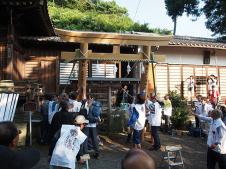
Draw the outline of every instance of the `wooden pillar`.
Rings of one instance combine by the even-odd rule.
[[[88,61],[86,60],[80,60],[79,63],[79,69],[78,82],[78,86],[77,86],[78,88],[80,99],[86,99],[86,95],[87,83],[87,75]],[[88,55],[88,43],[84,43],[80,44],[81,55],[86,58]]]
[[[9,80],[13,80],[14,67],[13,65],[14,61],[13,56],[14,58],[14,51],[13,46],[14,40],[13,23],[12,14],[13,16],[12,12],[12,8],[9,12],[10,12],[10,16],[8,26],[7,43],[7,60],[6,75],[6,79]]]
[[[112,92],[111,85],[109,85],[108,88],[108,116],[109,122],[108,127],[109,131],[111,131],[111,127],[110,129],[111,126],[111,122],[112,124],[111,120],[112,120],[111,116],[112,112]]]
[[[149,67],[149,63],[145,62],[147,63],[143,63],[145,70],[146,71],[142,74],[141,75],[140,91],[142,92],[143,91],[147,92],[148,77]],[[145,46],[144,45],[143,50],[145,56],[143,57],[150,59],[151,49],[151,47],[149,46]]]

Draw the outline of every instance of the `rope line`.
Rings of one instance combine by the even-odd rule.
[[[135,20],[137,13],[141,3],[141,0],[139,0],[138,3],[135,13],[135,16],[134,14],[133,20]]]

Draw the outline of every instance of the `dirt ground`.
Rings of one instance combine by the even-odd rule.
[[[206,169],[206,152],[207,148],[206,143],[206,139],[202,138],[197,138],[189,136],[183,135],[185,136],[171,136],[167,134],[160,134],[161,143],[163,147],[167,145],[177,145],[179,144],[183,146],[182,153],[186,169]],[[103,136],[102,139],[105,145],[101,147],[101,154],[99,160],[91,159],[89,162],[90,169],[120,169],[121,160],[129,149],[132,148],[132,144],[125,143],[126,138],[126,134],[114,134],[109,137]],[[149,142],[148,136],[142,144],[144,150],[154,158],[157,164],[157,169],[168,169],[167,163],[163,159],[164,152],[162,150],[156,151],[149,151],[148,149],[151,145]],[[47,158],[48,147],[44,146],[36,145],[35,147],[39,149],[41,153],[41,159],[39,163],[31,169],[48,169],[48,165]]]

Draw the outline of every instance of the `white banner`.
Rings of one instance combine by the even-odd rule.
[[[16,108],[18,99],[19,98],[19,94],[13,93],[0,93],[0,121],[13,121],[13,120],[15,113]]]

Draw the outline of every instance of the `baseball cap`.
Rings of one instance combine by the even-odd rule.
[[[36,150],[32,149],[16,150],[12,150],[9,148],[5,146],[0,145],[0,161],[1,169],[30,169],[36,164],[37,164],[40,159],[40,153]]]
[[[74,123],[77,124],[88,124],[89,122],[89,120],[86,120],[84,116],[83,115],[79,115],[75,118]]]

